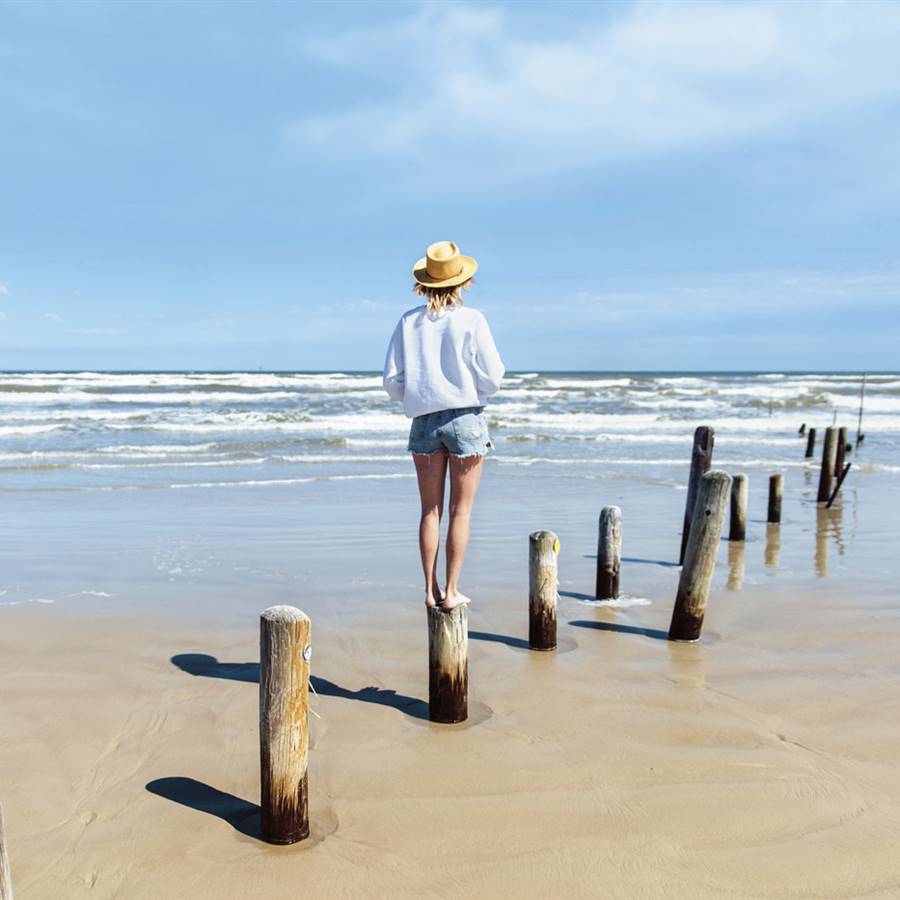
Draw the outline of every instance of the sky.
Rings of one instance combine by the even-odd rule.
[[[433,240],[452,240],[481,264],[466,303],[485,311],[508,369],[520,370],[887,370],[900,368],[900,2],[556,2],[478,3],[54,2],[0,0],[0,369],[379,369],[398,315],[419,302],[412,292],[411,267]]]

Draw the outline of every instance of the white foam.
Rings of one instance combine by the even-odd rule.
[[[597,608],[626,609],[635,607],[651,605],[652,601],[646,598],[624,596],[614,599],[606,599],[602,600],[592,599],[578,599],[579,603]]]

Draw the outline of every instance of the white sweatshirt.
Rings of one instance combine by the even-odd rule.
[[[403,402],[405,414],[411,418],[436,411],[485,405],[487,398],[499,390],[505,368],[496,348],[485,316],[478,310],[463,306],[455,306],[430,315],[423,305],[405,312],[396,326],[388,348],[383,375],[383,385],[390,397]]]

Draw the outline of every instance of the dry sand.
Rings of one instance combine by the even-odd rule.
[[[756,586],[739,592],[725,589],[723,572],[711,601],[702,645],[673,645],[664,640],[678,570],[662,570],[659,602],[630,610],[597,610],[564,596],[559,607],[563,653],[532,655],[520,647],[526,626],[522,596],[475,604],[470,615],[470,724],[453,728],[431,725],[420,718],[427,685],[425,612],[413,604],[352,605],[313,622],[313,672],[316,678],[310,774],[312,838],[306,845],[272,848],[255,838],[258,799],[256,621],[241,628],[164,616],[85,617],[42,606],[4,610],[0,647],[2,790],[17,898],[341,898],[345,897],[884,898],[900,896],[900,832],[898,615],[894,598],[827,585],[817,590]]]

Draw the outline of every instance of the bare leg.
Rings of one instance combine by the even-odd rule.
[[[450,456],[450,501],[449,508],[450,520],[447,539],[447,582],[443,606],[448,609],[471,601],[458,591],[458,582],[469,538],[471,512],[483,469],[483,456],[458,457]]]
[[[420,551],[425,582],[425,604],[430,607],[441,601],[442,597],[437,576],[437,564],[440,535],[440,523],[443,510],[445,481],[447,468],[447,454],[444,450],[433,454],[413,454],[421,502],[421,516],[419,530]]]

